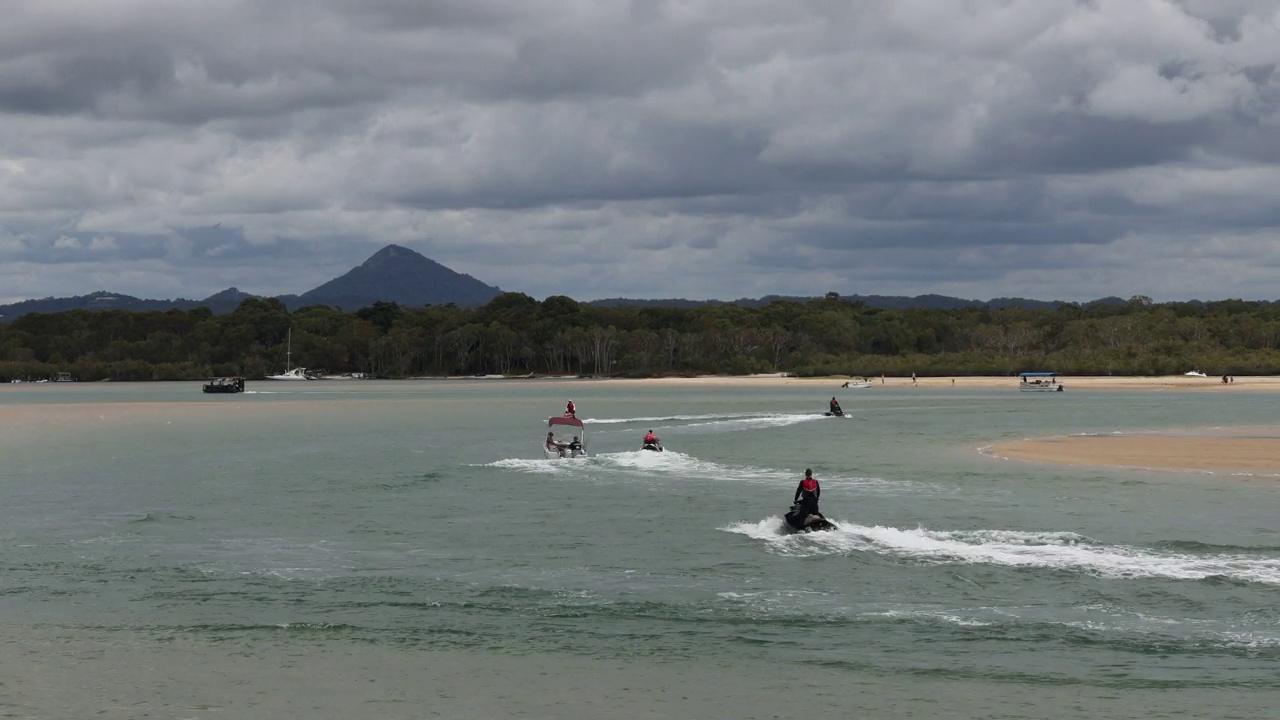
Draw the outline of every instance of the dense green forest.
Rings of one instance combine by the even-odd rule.
[[[522,294],[509,292],[474,310],[445,305],[411,309],[384,302],[351,314],[320,305],[289,312],[278,300],[247,300],[229,315],[215,315],[206,308],[158,312],[82,311],[26,315],[0,327],[0,380],[49,378],[66,371],[79,380],[188,380],[237,374],[251,379],[286,370],[286,335],[291,330],[292,364],[337,374],[359,371],[370,376],[395,378],[430,375],[531,374],[638,377],[663,375],[789,372],[796,375],[1007,375],[1021,371],[1050,370],[1069,375],[1173,375],[1195,368],[1213,374],[1280,374],[1280,305],[1233,300],[1209,303],[1154,303],[1140,296],[1120,305],[1065,306],[1055,309],[892,310],[867,307],[834,295],[807,302],[775,302],[762,307],[592,307],[558,295],[541,302]]]

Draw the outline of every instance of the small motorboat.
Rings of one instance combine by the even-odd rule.
[[[587,456],[585,429],[583,422],[575,417],[550,417],[548,421],[548,427],[568,427],[576,429],[577,433],[573,442],[555,442],[553,447],[549,439],[544,445],[543,450],[545,458],[578,458]]]
[[[202,389],[204,393],[212,393],[216,394],[229,393],[240,393],[245,391],[245,379],[242,377],[215,377],[205,384]]]

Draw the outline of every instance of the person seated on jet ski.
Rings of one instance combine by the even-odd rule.
[[[833,397],[830,402],[830,413],[833,415],[843,415],[842,409],[837,401],[835,397]]]
[[[572,400],[570,399],[567,404],[566,410],[564,414],[565,417],[576,418],[576,408]]]
[[[807,526],[826,518],[819,511],[820,486],[817,480],[813,478],[811,469],[806,469],[805,476],[798,485],[793,502],[792,516],[803,518],[802,526]]]
[[[575,454],[579,453],[583,450],[583,446],[577,435],[573,435],[571,442],[567,443],[567,449],[571,454]]]
[[[660,441],[651,429],[645,436],[643,442],[642,447],[651,445],[656,449],[659,445]]]

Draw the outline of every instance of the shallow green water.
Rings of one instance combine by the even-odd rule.
[[[978,450],[997,440],[1050,434],[1262,425],[1273,422],[1274,398],[1262,395],[1071,393],[1032,396],[1010,391],[891,389],[841,390],[847,420],[820,416],[830,395],[803,389],[674,389],[603,383],[440,381],[255,384],[242,396],[202,396],[196,383],[0,387],[0,521],[4,548],[0,607],[9,636],[145,648],[178,641],[190,646],[192,684],[235,653],[302,663],[337,649],[374,668],[389,650],[399,659],[462,655],[478,669],[572,667],[607,684],[623,674],[656,683],[729,673],[742,687],[716,686],[719,717],[765,717],[796,702],[792,688],[803,685],[806,708],[849,715],[938,717],[939,706],[962,717],[1253,717],[1280,697],[1280,545],[1275,510],[1280,488],[1274,478],[1044,466],[993,459]],[[842,530],[813,536],[784,536],[779,518],[806,466],[823,482],[823,508]],[[591,458],[576,462],[541,459],[545,420],[571,396],[586,420]],[[103,412],[55,425],[32,423],[16,405],[103,402]],[[529,676],[529,691],[498,712],[514,713],[571,690]],[[657,708],[652,697],[621,692],[614,713]],[[656,429],[670,452],[640,453],[639,437]],[[124,402],[160,403],[126,418],[110,408]],[[694,710],[695,690],[673,706],[675,716]],[[547,716],[590,716],[581,706]]]

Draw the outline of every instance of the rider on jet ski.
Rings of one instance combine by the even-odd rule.
[[[826,520],[819,510],[820,486],[817,480],[813,478],[811,469],[806,469],[805,476],[800,482],[796,490],[793,502],[792,511],[787,514],[787,521],[789,525],[798,529]]]
[[[642,449],[650,449],[657,450],[661,448],[659,440],[652,430],[649,430],[645,436],[642,445]]]
[[[843,411],[835,397],[832,397],[830,404],[830,415],[841,416],[843,415]]]

